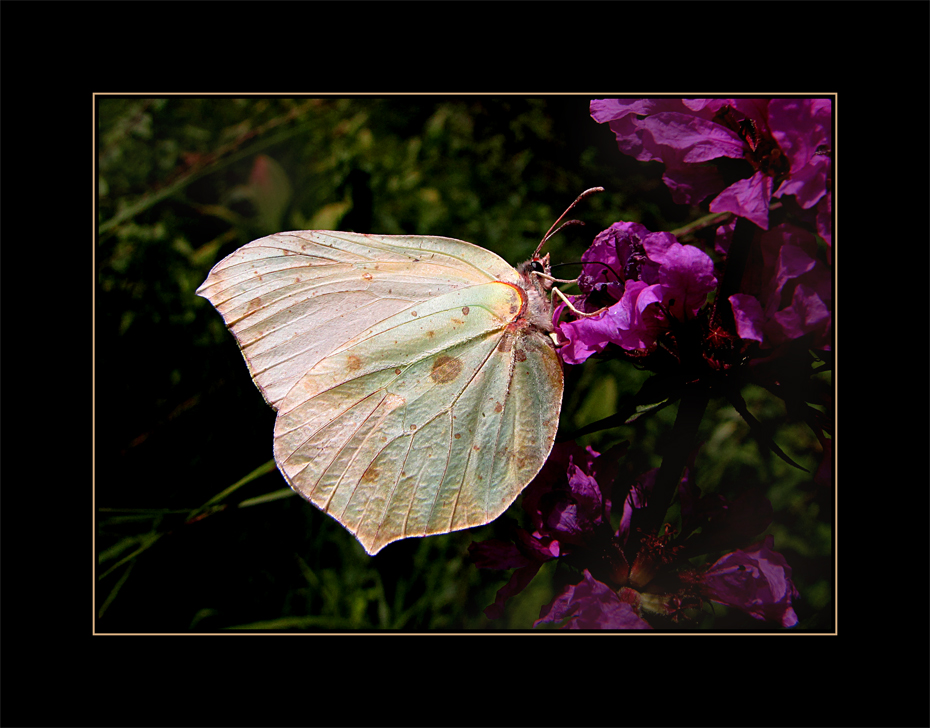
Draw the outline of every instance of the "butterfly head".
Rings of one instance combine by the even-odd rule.
[[[593,193],[603,191],[599,186],[585,191],[573,202],[552,226],[540,242],[531,259],[517,266],[517,271],[522,279],[522,287],[528,296],[524,320],[543,332],[552,332],[554,327],[552,319],[553,309],[552,294],[559,293],[564,300],[564,297],[555,287],[555,282],[570,282],[554,278],[551,274],[550,254],[540,255],[542,249],[546,242],[563,227],[572,224],[584,224],[577,220],[570,220],[559,225],[567,213],[584,198]]]
[[[537,253],[529,260],[522,263],[517,266],[517,270],[521,275],[524,281],[524,288],[532,288],[538,291],[542,294],[547,294],[554,284],[551,275],[550,257],[548,253],[541,257]]]
[[[527,273],[541,273],[549,275],[551,270],[550,263],[550,256],[548,253],[540,258],[537,254],[535,256],[524,264]]]

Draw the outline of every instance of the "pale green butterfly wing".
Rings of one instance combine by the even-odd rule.
[[[293,488],[353,532],[370,555],[399,538],[443,533],[488,523],[504,511],[540,469],[554,442],[562,396],[562,368],[550,338],[527,318],[540,299],[527,290],[527,280],[495,254],[467,243],[446,238],[382,236],[308,231],[278,234],[252,242],[219,263],[198,291],[218,308],[237,339],[257,385],[277,411],[274,448],[277,465]],[[530,318],[545,321],[545,311]]]
[[[541,467],[550,450],[558,422],[561,388],[551,384],[561,380],[561,369],[553,348],[543,335],[521,336],[506,329],[522,306],[521,292],[511,284],[495,282],[450,292],[417,306],[415,318],[408,310],[386,320],[351,345],[326,358],[304,376],[281,403],[275,429],[275,458],[294,488],[353,532],[370,554],[398,538],[443,533],[488,523],[504,512]]]
[[[275,406],[314,364],[370,326],[421,301],[467,286],[497,280],[519,283],[519,274],[498,256],[477,246],[448,238],[409,236],[381,236],[325,231],[301,231],[276,234],[248,243],[217,264],[197,292],[215,305],[238,342],[253,378],[270,405]]]

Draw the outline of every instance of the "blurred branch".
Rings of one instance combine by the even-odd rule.
[[[138,200],[99,225],[98,232],[102,235],[109,233],[116,227],[171,196],[200,178],[224,168],[263,149],[298,135],[311,127],[313,120],[307,121],[268,137],[260,139],[246,148],[235,151],[245,142],[254,137],[259,137],[280,125],[305,115],[313,107],[321,102],[317,99],[312,99],[287,113],[251,130],[194,165],[184,174],[173,182],[160,189],[143,196]]]

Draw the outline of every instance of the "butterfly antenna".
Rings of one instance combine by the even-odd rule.
[[[549,239],[563,227],[572,224],[584,224],[579,221],[575,220],[568,221],[563,225],[557,228],[565,216],[577,205],[584,199],[591,194],[604,191],[604,187],[594,187],[586,190],[579,195],[576,199],[553,224],[540,243],[534,254],[534,258],[537,257],[546,241]]]

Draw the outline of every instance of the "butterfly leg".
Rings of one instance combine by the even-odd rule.
[[[608,310],[608,307],[603,307],[594,312],[587,313],[581,311],[574,306],[564,293],[556,287],[551,288],[551,294],[554,307],[554,299],[555,295],[558,295],[570,310],[576,315],[582,317],[594,317]]]

